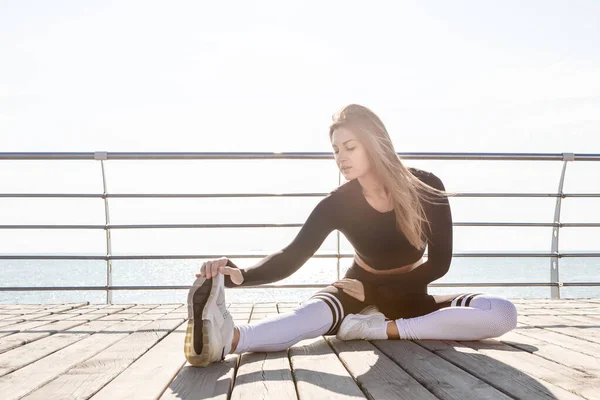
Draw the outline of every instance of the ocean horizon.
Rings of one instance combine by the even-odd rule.
[[[104,285],[106,281],[106,261],[42,260],[0,260],[0,274],[3,286],[95,286]],[[550,258],[522,258],[506,257],[490,258],[454,257],[448,274],[433,283],[459,283],[474,282],[479,283],[550,282]],[[202,260],[117,260],[113,261],[113,285],[191,285],[201,265]],[[77,302],[106,303],[106,292],[99,290],[81,291],[10,291],[0,292],[0,304],[65,303]],[[309,298],[318,288],[301,289],[238,288],[226,290],[227,302],[300,302]],[[329,284],[336,280],[336,259],[311,258],[291,276],[273,284]],[[551,287],[429,287],[429,293],[434,294],[473,292],[483,292],[511,298],[549,298]],[[186,303],[187,290],[114,290],[112,302],[116,304],[131,303]],[[559,260],[560,278],[561,282],[600,282],[600,258],[569,258]],[[561,298],[585,298],[600,297],[600,287],[569,287],[561,287]],[[242,268],[254,264],[258,259],[231,259]],[[342,259],[340,266],[341,278],[351,264],[352,259]]]

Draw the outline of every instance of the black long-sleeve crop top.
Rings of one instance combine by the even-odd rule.
[[[336,188],[320,201],[310,214],[297,235],[288,246],[264,258],[249,268],[241,269],[244,280],[241,286],[249,286],[265,284],[282,280],[298,270],[318,249],[331,232],[337,229],[349,240],[358,256],[374,269],[379,270],[392,269],[417,262],[423,255],[425,249],[417,249],[409,243],[403,233],[395,229],[395,210],[382,213],[374,209],[365,199],[358,179],[353,179]],[[434,204],[425,201],[423,205],[431,230],[426,224],[428,260],[408,273],[391,275],[374,275],[383,279],[398,281],[405,287],[425,287],[429,283],[443,276],[448,271],[452,256],[452,218],[449,203],[446,197],[437,198]],[[446,190],[440,179],[432,173],[415,168],[409,168],[412,174],[428,185],[438,189]],[[236,287],[228,275],[225,278],[225,287]],[[238,268],[230,259],[228,265]],[[361,267],[353,264],[351,268]]]

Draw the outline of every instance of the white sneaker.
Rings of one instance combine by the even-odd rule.
[[[336,338],[346,341],[347,340],[364,339],[368,340],[389,339],[386,332],[387,328],[387,322],[385,316],[381,313],[363,315],[361,314],[349,314],[345,317],[340,326],[336,335]]]
[[[376,305],[370,305],[361,310],[359,314],[365,315],[369,315],[378,314],[384,315],[385,314],[381,313]]]
[[[224,285],[224,276],[220,273],[209,279],[198,277],[194,282],[188,294],[187,302],[188,306],[188,322],[184,347],[184,351],[186,358],[191,365],[202,367],[217,361],[222,361],[231,349],[234,330],[234,324],[232,316],[226,308]]]

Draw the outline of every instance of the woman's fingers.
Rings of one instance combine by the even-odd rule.
[[[360,300],[359,295],[360,297],[360,294],[354,291],[346,290],[348,289],[343,289],[344,292],[349,295]]]
[[[334,281],[334,286],[341,287],[356,287],[357,285],[357,283],[353,281],[336,281],[335,283]]]
[[[196,276],[203,276],[207,278],[211,278],[215,276],[220,272],[222,267],[224,267],[229,260],[225,257],[219,259],[205,262],[202,265],[200,274],[196,274]]]

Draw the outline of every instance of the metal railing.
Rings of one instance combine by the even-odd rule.
[[[106,254],[101,256],[79,255],[20,255],[0,254],[0,260],[102,260],[106,262],[106,286],[60,286],[0,287],[0,291],[43,291],[102,290],[107,292],[107,303],[112,303],[112,290],[124,290],[189,289],[190,285],[134,286],[116,286],[112,284],[112,260],[170,259],[212,259],[224,256],[228,258],[264,258],[270,254],[195,254],[151,255],[145,254],[112,256],[111,230],[127,229],[220,228],[300,227],[304,224],[112,224],[110,223],[109,198],[184,198],[265,197],[323,197],[327,193],[255,193],[201,194],[180,193],[154,194],[108,193],[104,163],[108,160],[235,160],[278,159],[321,160],[334,158],[331,153],[121,153],[95,152],[91,153],[0,153],[0,160],[97,160],[101,169],[103,189],[103,194],[27,193],[0,193],[0,198],[102,198],[104,202],[105,225],[0,225],[0,229],[67,229],[104,230],[106,234]],[[560,223],[560,216],[562,199],[568,197],[600,197],[600,193],[577,193],[567,194],[563,192],[567,163],[577,161],[600,161],[600,154],[584,154],[562,153],[551,154],[521,153],[397,153],[402,159],[431,160],[451,160],[554,161],[563,162],[557,193],[456,193],[456,197],[556,197],[553,222],[549,223],[495,222],[454,222],[452,226],[490,227],[494,226],[513,227],[552,227],[551,248],[550,253],[526,252],[453,253],[453,257],[537,257],[550,258],[550,282],[487,282],[431,283],[430,287],[492,287],[496,286],[525,287],[551,287],[551,298],[559,300],[561,287],[572,286],[600,286],[600,282],[561,282],[559,272],[559,259],[566,257],[600,257],[600,252],[574,253],[559,253],[559,235],[561,227],[600,227],[600,223]],[[337,258],[337,278],[340,279],[340,259],[352,258],[355,254],[342,254],[340,250],[340,234],[337,230],[337,251],[333,254],[316,254],[311,258]],[[319,288],[327,285],[307,284],[263,285],[259,288]],[[338,182],[341,183],[341,174],[338,172]],[[238,289],[254,287],[247,286]]]

